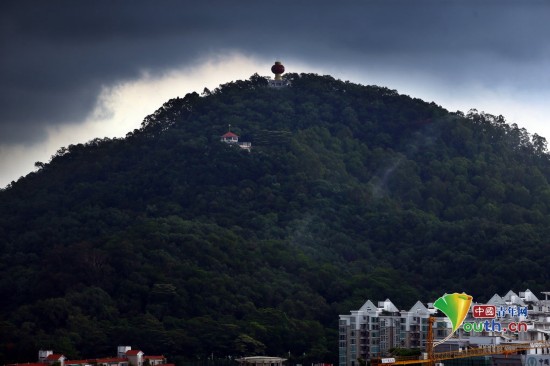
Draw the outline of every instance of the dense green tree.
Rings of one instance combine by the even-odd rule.
[[[545,138],[505,122],[503,117],[472,111],[451,113],[436,105],[405,96],[385,87],[359,85],[313,74],[286,74],[293,86],[277,90],[266,88],[267,80],[259,76],[170,100],[144,120],[142,126],[120,139],[95,139],[86,143],[60,148],[48,163],[37,163],[37,170],[0,191],[0,294],[0,343],[0,362],[25,361],[41,347],[52,348],[73,358],[110,354],[117,344],[130,344],[151,353],[163,353],[176,360],[257,354],[288,355],[298,362],[337,361],[337,315],[360,307],[366,299],[383,300],[389,297],[402,309],[420,300],[427,302],[448,291],[465,291],[482,300],[511,289],[549,290],[547,232],[550,224],[550,164]],[[241,138],[254,144],[251,153],[218,141],[229,125]]]

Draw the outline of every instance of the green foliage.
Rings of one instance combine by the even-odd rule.
[[[545,138],[505,123],[503,118],[480,113],[454,113],[386,88],[359,85],[312,74],[287,74],[293,86],[279,90],[268,89],[264,78],[257,76],[168,101],[124,139],[100,139],[60,149],[47,164],[37,163],[38,170],[0,192],[0,293],[10,295],[0,297],[0,363],[24,361],[40,347],[50,347],[71,357],[90,357],[110,353],[117,344],[135,344],[150,354],[161,353],[179,360],[259,354],[300,355],[300,362],[337,362],[337,315],[359,308],[366,299],[391,299],[401,308],[411,307],[418,299],[428,302],[448,291],[466,291],[482,302],[497,292],[528,287],[535,292],[549,289],[547,232],[550,222],[550,166]],[[229,123],[237,134],[254,145],[251,154],[218,141]]]

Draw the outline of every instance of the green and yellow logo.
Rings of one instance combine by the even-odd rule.
[[[447,316],[451,322],[452,326],[452,332],[444,339],[438,342],[434,343],[434,346],[442,343],[449,339],[463,323],[467,315],[471,305],[473,297],[464,293],[461,294],[457,293],[447,294],[437,299],[433,305]]]

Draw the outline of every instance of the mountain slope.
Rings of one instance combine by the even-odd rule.
[[[130,344],[152,353],[163,353],[177,360],[214,354],[218,357],[260,353],[301,355],[300,362],[335,360],[337,343],[337,315],[359,307],[366,299],[381,300],[389,297],[401,308],[410,307],[416,300],[431,301],[445,292],[464,291],[481,300],[509,289],[549,290],[548,266],[550,251],[546,239],[550,222],[550,167],[545,140],[497,117],[472,111],[465,116],[382,87],[364,86],[310,74],[288,74],[293,86],[282,90],[267,89],[266,80],[258,76],[221,86],[215,90],[170,100],[124,139],[100,139],[60,149],[48,164],[0,192],[0,294],[0,329],[1,361],[27,360],[39,348],[52,348],[73,358],[112,353],[115,344]],[[228,127],[254,146],[251,153],[218,141]]]

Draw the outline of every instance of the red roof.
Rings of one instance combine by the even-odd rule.
[[[63,357],[65,357],[61,354],[51,354],[47,356],[46,360],[52,360],[56,361]]]
[[[143,353],[141,350],[128,350],[126,353],[127,356],[135,356],[139,354],[140,353],[144,354]]]
[[[84,364],[88,364],[92,363],[88,360],[67,360],[66,362],[65,360],[65,365],[72,365]]]
[[[238,139],[238,135],[235,134],[229,131],[230,132],[228,132],[223,135],[222,134],[222,138],[224,138],[237,137]]]
[[[164,356],[160,355],[161,356],[144,356],[145,359],[158,359],[160,360],[164,359]]]
[[[280,74],[284,73],[285,69],[283,65],[280,63],[276,63],[271,67],[271,71],[275,74]]]
[[[88,361],[94,361],[89,363],[113,363],[128,362],[128,360],[124,358],[103,358],[99,359],[90,360]],[[140,352],[142,351],[138,351],[136,352]],[[129,350],[127,353],[128,354]]]

